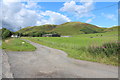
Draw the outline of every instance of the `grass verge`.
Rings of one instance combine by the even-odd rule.
[[[7,39],[2,42],[2,49],[9,51],[34,51],[36,48],[32,45],[27,42],[24,42],[26,41],[19,39],[21,38],[9,38],[11,39]]]

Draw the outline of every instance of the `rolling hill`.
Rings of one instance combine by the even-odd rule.
[[[60,33],[58,34],[67,35],[74,35],[83,34],[96,33],[103,32],[104,28],[101,28],[94,25],[80,22],[69,22],[59,25],[54,29],[52,30],[54,31]]]
[[[42,32],[48,32],[54,29],[54,27],[55,29],[57,25],[41,25],[43,26],[39,26],[27,27],[22,29],[16,32],[24,33],[23,34],[35,33],[39,32],[37,33]]]
[[[109,32],[114,31],[118,31],[118,27],[120,27],[120,26],[113,26],[113,27],[105,29],[104,31]]]
[[[79,22],[69,22],[59,25],[48,25],[36,26],[24,28],[18,31],[17,32],[25,34],[30,34],[34,33],[35,34],[43,32],[48,33],[55,33],[53,32],[63,35],[75,35],[84,34],[95,33],[99,33],[104,31],[106,29],[102,28],[101,28],[97,26],[90,24]]]

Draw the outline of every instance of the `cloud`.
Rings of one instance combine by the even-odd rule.
[[[38,6],[40,10],[41,6],[40,6],[36,3],[30,3],[26,4],[19,2],[3,2],[3,6],[4,6],[3,10],[3,14],[4,15],[0,16],[0,21],[2,21],[3,25],[1,26],[9,29],[12,31],[16,31],[20,29],[20,27],[25,28],[23,27],[33,26],[47,24],[62,24],[62,23],[70,21],[70,19],[66,16],[56,12],[51,11],[47,11],[43,12],[39,10],[39,12],[35,9],[37,8],[38,10]]]
[[[5,3],[8,2],[6,3],[10,2],[14,2],[16,0],[3,0],[3,3]]]
[[[36,22],[38,18],[38,16],[35,11],[29,10],[25,8],[27,7],[23,6],[25,5],[19,2],[6,2],[8,3],[3,3],[4,9],[3,7],[3,12],[2,16],[3,16],[2,22],[3,22],[2,26],[9,29],[13,31],[15,31],[19,29],[21,28],[19,27],[33,26]]]
[[[18,13],[16,13],[15,18],[17,24],[24,27],[29,26],[34,26],[36,24],[37,20],[39,20],[41,18],[36,12],[31,10],[21,9],[22,10]]]
[[[109,14],[101,13],[101,15],[108,19],[110,19],[114,21],[118,20],[117,19],[115,15],[113,14]]]
[[[93,5],[93,1],[91,0],[88,2],[83,2],[83,0],[80,1],[81,5],[77,5],[75,1],[72,1],[64,3],[64,5],[60,10],[60,11],[74,13],[78,18],[78,16],[81,17],[85,17],[90,16],[89,13],[94,7]]]
[[[89,23],[93,21],[93,19],[97,18],[94,16],[93,17],[87,20],[86,23]]]
[[[36,3],[38,2],[27,2],[27,5],[25,5],[27,9],[33,9],[31,10],[41,9],[41,6]]]
[[[46,11],[44,12],[43,12],[40,14],[44,17],[42,18],[46,17],[48,19],[44,19],[40,22],[43,22],[46,24],[61,24],[65,22],[70,22],[71,20],[66,16],[56,12],[50,11]],[[41,24],[42,24],[43,23],[41,23]]]
[[[12,2],[11,3],[8,3],[8,2],[3,2],[3,8],[2,8],[2,12],[4,12],[2,13],[2,16],[0,16],[1,18],[0,18],[0,21],[2,21],[2,27],[8,28],[7,28],[12,30],[12,28],[16,30],[18,28],[17,22],[16,22],[17,20],[15,18],[16,18],[15,15],[20,12],[21,9],[23,8],[21,6],[24,6],[21,4],[20,3],[12,3]],[[14,27],[17,26],[17,27]],[[13,27],[11,28],[11,27]]]

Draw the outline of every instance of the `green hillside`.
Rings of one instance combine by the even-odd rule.
[[[97,33],[105,31],[104,30],[104,28],[101,28],[94,25],[80,22],[69,22],[59,25],[48,25],[36,26],[24,28],[16,32],[23,33],[25,36],[25,34],[29,34],[29,35],[34,33],[35,34],[40,34],[44,32],[45,33],[55,33],[55,32],[60,34],[63,35],[77,35],[82,34]]]
[[[113,26],[113,27],[105,29],[104,31],[109,32],[114,31],[118,31],[118,27],[120,27],[120,26]]]
[[[37,36],[37,37],[42,35],[43,34],[52,32],[50,31],[53,30],[55,28],[56,28],[57,25],[43,25],[41,26],[36,26],[24,28],[16,32],[17,33],[22,33],[22,35],[27,36],[34,36],[32,37],[36,36]]]
[[[53,31],[57,32],[62,35],[76,35],[83,34],[96,33],[103,32],[104,29],[91,24],[84,23],[80,22],[68,22],[57,26]]]
[[[51,24],[48,25],[36,26],[24,28],[16,32],[21,33],[24,35],[28,35],[26,36],[34,35],[32,36],[37,35],[39,36],[45,33],[57,33],[63,35],[72,35],[87,34],[95,33],[108,32],[117,32],[118,30],[118,26],[116,26],[109,28],[102,28],[91,24],[79,22],[69,22],[59,25],[49,25]]]
[[[27,27],[22,29],[16,32],[21,33],[25,35],[28,34],[26,35],[30,35],[34,33],[34,34],[38,34],[38,35],[42,33],[47,33],[54,29],[54,27],[55,29],[57,25],[41,25],[43,26],[39,26]]]

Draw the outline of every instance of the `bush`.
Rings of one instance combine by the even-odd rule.
[[[93,46],[88,48],[88,52],[92,53],[90,54],[97,56],[95,55],[103,54],[107,56],[108,57],[112,55],[118,55],[118,54],[120,50],[120,43],[118,42],[114,42],[112,43],[106,43],[99,47],[94,46],[93,48]]]
[[[1,33],[2,39],[5,39],[11,36],[12,34],[12,32],[5,28],[2,29],[2,35]]]

